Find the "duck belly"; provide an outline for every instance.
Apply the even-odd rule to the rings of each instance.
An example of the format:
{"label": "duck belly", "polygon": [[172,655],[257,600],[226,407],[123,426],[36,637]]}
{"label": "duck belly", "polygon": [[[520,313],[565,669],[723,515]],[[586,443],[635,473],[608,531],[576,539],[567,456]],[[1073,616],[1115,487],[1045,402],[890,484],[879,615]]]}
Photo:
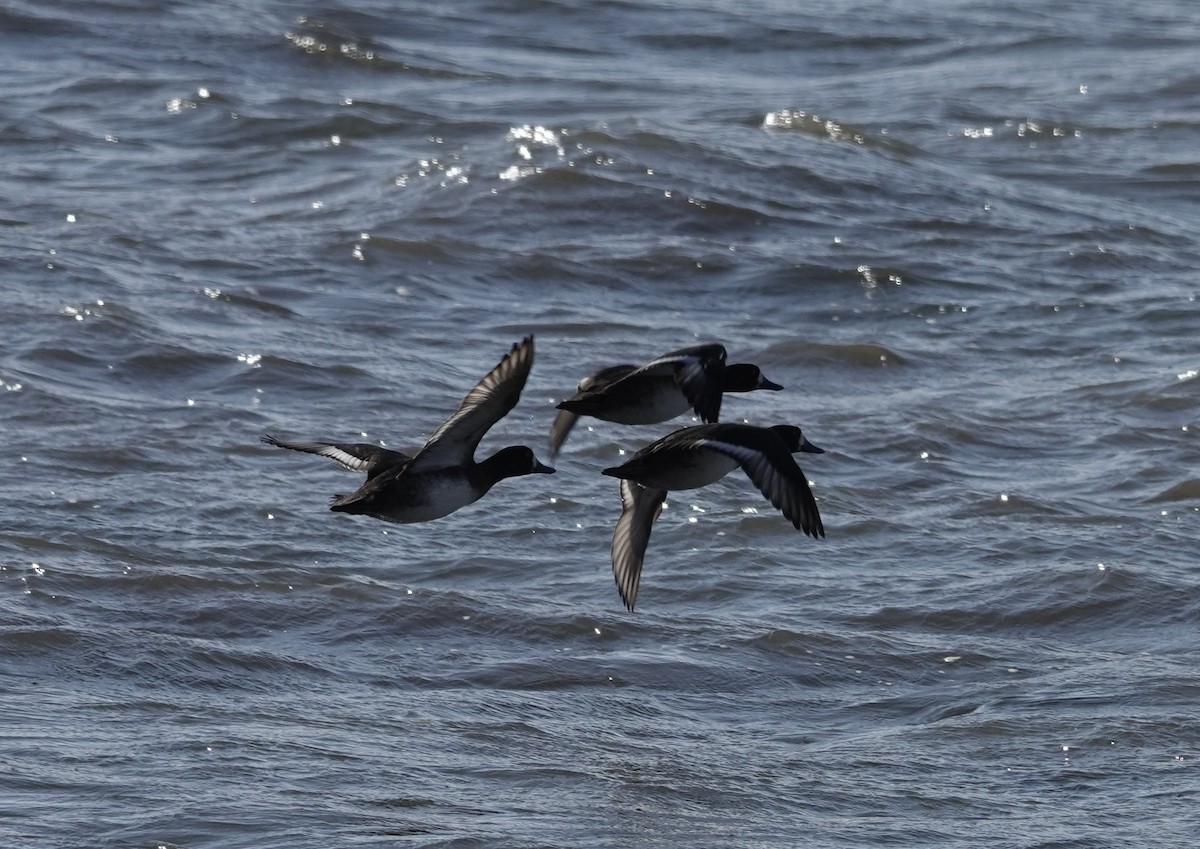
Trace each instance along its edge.
{"label": "duck belly", "polygon": [[395,523],[417,523],[439,519],[477,500],[482,494],[473,487],[464,475],[430,473],[406,479],[404,487],[392,487],[374,494],[370,497],[334,506],[334,510],[365,515]]}
{"label": "duck belly", "polygon": [[672,491],[699,488],[713,483],[738,467],[738,462],[723,454],[712,450],[701,450],[690,452],[671,458],[672,462],[657,470],[639,475],[635,480],[647,487]]}
{"label": "duck belly", "polygon": [[612,408],[595,417],[616,423],[631,425],[655,424],[670,420],[688,411],[690,406],[685,396],[672,384],[670,387],[663,387],[636,399],[622,399],[623,403],[616,403]]}
{"label": "duck belly", "polygon": [[563,408],[580,415],[586,415],[615,423],[632,425],[653,424],[672,419],[690,409],[687,399],[671,378],[655,378],[630,381],[616,384],[601,392],[564,402]]}

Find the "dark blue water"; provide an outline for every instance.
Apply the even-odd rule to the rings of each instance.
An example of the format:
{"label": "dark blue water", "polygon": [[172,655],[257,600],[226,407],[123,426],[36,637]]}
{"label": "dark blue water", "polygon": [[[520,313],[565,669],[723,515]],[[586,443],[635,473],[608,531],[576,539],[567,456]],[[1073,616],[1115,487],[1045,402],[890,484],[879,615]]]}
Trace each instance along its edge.
{"label": "dark blue water", "polygon": [[[171,3],[11,2],[0,11],[0,296],[0,506],[0,845],[7,847],[695,847],[700,846],[1191,847],[1200,833],[1200,543],[1200,71],[1200,18],[1189,3],[828,3],[808,9],[772,2]],[[636,614],[625,612],[610,577],[608,545],[621,502],[603,469],[671,429],[582,421],[556,463],[559,474],[502,481],[485,500],[434,523],[400,526],[328,512],[328,497],[358,483],[326,461],[261,445],[261,433],[418,447],[511,344],[534,332],[538,358],[519,406],[485,438],[481,453],[525,441],[544,457],[554,405],[594,368],[716,340],[787,389],[726,399],[726,419],[799,424],[826,455],[800,455],[828,532],[822,541],[797,534],[739,472],[708,488],[672,495],[650,541]]]}

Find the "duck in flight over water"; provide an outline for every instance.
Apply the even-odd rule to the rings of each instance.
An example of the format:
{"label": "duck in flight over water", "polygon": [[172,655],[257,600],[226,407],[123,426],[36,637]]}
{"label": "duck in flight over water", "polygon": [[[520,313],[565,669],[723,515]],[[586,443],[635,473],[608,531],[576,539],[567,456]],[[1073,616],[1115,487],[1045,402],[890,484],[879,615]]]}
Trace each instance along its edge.
{"label": "duck in flight over water", "polygon": [[744,424],[720,423],[681,428],[640,450],[623,465],[602,470],[603,474],[619,478],[623,509],[615,527],[611,549],[612,567],[619,593],[630,612],[634,610],[644,557],[653,522],[658,518],[668,491],[698,488],[714,482],[740,466],[761,492],[797,529],[814,538],[825,536],[816,502],[804,474],[791,455],[795,452],[825,453],[805,439],[799,427],[780,425],[765,428]]}
{"label": "duck in flight over water", "polygon": [[652,424],[667,421],[691,409],[706,423],[718,422],[723,393],[783,389],[764,376],[758,366],[751,364],[726,364],[726,350],[721,344],[711,343],[670,352],[640,367],[626,364],[607,367],[585,378],[580,382],[575,395],[557,405],[560,411],[552,423],[550,438],[550,457],[553,462],[580,415],[585,415],[621,424]]}
{"label": "duck in flight over water", "polygon": [[538,461],[526,445],[505,447],[478,464],[473,455],[486,432],[516,406],[534,361],[534,342],[532,334],[516,344],[465,397],[457,410],[436,431],[414,456],[363,443],[289,442],[265,434],[262,440],[270,445],[324,456],[353,471],[367,472],[367,479],[353,494],[334,496],[330,510],[365,515],[396,523],[415,523],[441,518],[481,498],[499,481],[509,477],[552,473],[556,470]]}

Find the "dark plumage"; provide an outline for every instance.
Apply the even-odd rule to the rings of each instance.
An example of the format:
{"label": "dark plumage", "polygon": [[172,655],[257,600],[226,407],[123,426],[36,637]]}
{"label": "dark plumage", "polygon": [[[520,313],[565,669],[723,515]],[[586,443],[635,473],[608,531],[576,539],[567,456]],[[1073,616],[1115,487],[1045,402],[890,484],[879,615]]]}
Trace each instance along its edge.
{"label": "dark plumage", "polygon": [[602,470],[607,475],[621,478],[622,512],[615,527],[611,550],[613,573],[621,596],[629,611],[634,609],[643,562],[653,522],[657,519],[668,491],[698,488],[710,484],[740,466],[763,494],[799,530],[815,538],[825,534],[815,500],[803,472],[792,457],[792,452],[825,453],[807,440],[797,426],[779,425],[768,428],[726,423],[684,427],[642,449],[622,465]]}
{"label": "dark plumage", "polygon": [[554,460],[580,415],[585,415],[622,424],[650,424],[668,421],[692,408],[705,423],[718,421],[723,392],[747,392],[759,389],[779,390],[783,388],[764,377],[758,366],[750,364],[726,364],[726,351],[722,345],[713,343],[683,349],[666,354],[640,367],[628,364],[611,366],[585,378],[580,382],[575,395],[557,405],[560,411],[552,424],[550,436],[550,458]]}
{"label": "dark plumage", "polygon": [[540,463],[526,445],[504,448],[477,464],[473,455],[485,432],[515,407],[535,359],[532,335],[519,342],[465,397],[456,412],[439,427],[421,449],[412,456],[366,444],[289,442],[265,435],[262,439],[272,445],[329,457],[350,470],[367,472],[368,478],[353,494],[334,496],[330,510],[367,515],[401,524],[437,519],[481,498],[495,483],[507,477],[554,472],[552,468]]}

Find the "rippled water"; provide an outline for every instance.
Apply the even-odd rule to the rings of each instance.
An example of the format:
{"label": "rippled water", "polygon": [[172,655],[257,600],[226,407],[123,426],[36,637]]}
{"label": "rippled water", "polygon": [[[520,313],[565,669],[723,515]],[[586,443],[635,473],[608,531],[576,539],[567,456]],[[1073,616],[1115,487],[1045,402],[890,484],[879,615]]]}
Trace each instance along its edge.
{"label": "rippled water", "polygon": [[[137,847],[814,846],[1185,847],[1199,834],[1199,593],[1200,76],[1194,59],[1200,24],[1190,4],[853,3],[579,2],[153,4],[10,2],[0,13],[0,127],[4,330],[0,367],[6,533],[0,539],[0,845]],[[328,497],[358,480],[319,459],[261,446],[261,432],[417,447],[516,339],[534,332],[539,356],[519,407],[487,437],[482,451],[526,441],[544,458],[553,407],[590,370],[712,339],[787,388],[726,399],[725,418],[798,423],[826,455],[801,455],[828,530],[824,541],[798,535],[741,475],[671,498],[651,541],[636,614],[625,613],[610,576],[608,546],[620,499],[600,470],[670,429],[581,421],[550,476],[504,481],[482,502],[432,524],[399,526],[327,512]]]}

